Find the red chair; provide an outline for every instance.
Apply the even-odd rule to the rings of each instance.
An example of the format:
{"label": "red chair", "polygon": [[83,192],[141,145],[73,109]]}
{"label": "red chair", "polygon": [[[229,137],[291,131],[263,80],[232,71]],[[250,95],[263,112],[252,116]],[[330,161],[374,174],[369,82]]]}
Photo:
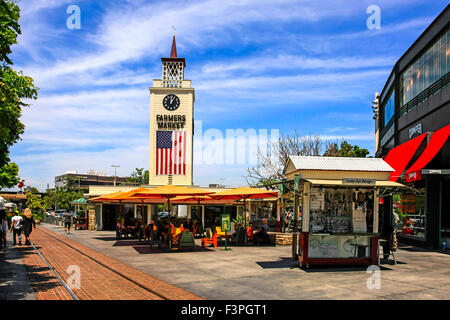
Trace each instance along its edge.
{"label": "red chair", "polygon": [[205,248],[209,244],[213,244],[216,249],[217,247],[217,233],[216,230],[211,238],[202,238],[202,247]]}

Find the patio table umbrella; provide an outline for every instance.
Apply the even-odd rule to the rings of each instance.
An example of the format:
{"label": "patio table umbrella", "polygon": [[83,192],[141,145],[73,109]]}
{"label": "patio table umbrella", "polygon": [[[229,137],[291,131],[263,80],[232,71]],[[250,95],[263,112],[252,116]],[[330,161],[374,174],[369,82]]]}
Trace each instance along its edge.
{"label": "patio table umbrella", "polygon": [[169,222],[170,224],[171,211],[170,200],[179,196],[191,196],[206,195],[214,193],[213,192],[201,189],[198,189],[181,186],[169,185],[165,185],[167,186],[162,186],[151,189],[146,189],[141,192],[137,192],[128,199],[144,198],[149,199],[167,199],[168,211]]}
{"label": "patio table umbrella", "polygon": [[[243,200],[244,206],[245,225],[245,229],[247,229],[247,225],[246,204],[246,199],[257,199],[278,197],[278,192],[269,191],[261,189],[246,187],[239,187],[241,188],[236,188],[217,193],[210,195],[211,198],[221,200],[221,199],[236,200]],[[246,234],[247,236],[247,231]]]}
{"label": "patio table umbrella", "polygon": [[114,192],[116,193],[112,193],[89,199],[89,201],[99,202],[106,201],[111,201],[115,202],[115,201],[119,202],[120,210],[120,218],[122,215],[122,204],[120,199],[116,199],[114,198],[121,195],[126,192]]}
{"label": "patio table umbrella", "polygon": [[[213,200],[210,196],[204,195],[196,195],[192,196],[179,196],[175,198],[172,199],[172,202],[197,202],[199,209],[200,211],[200,202],[204,202],[208,200]],[[202,223],[202,229],[204,226],[202,221]]]}
{"label": "patio table umbrella", "polygon": [[[143,197],[135,196],[139,193],[145,192],[151,189],[143,188],[138,188],[127,192],[123,192],[117,195],[112,196],[112,200],[118,200],[120,201],[134,199],[132,200],[140,201],[141,205],[141,218],[142,226],[146,225],[145,224],[144,219],[144,201],[147,197]],[[122,212],[121,210],[121,214],[122,216]],[[122,211],[122,206],[121,209]]]}

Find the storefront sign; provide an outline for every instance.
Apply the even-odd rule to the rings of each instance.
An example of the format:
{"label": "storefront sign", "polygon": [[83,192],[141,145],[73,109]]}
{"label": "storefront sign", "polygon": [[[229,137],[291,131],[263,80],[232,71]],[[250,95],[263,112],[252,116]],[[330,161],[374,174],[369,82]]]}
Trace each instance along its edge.
{"label": "storefront sign", "polygon": [[343,178],[342,181],[343,184],[348,185],[375,185],[376,183],[376,179],[355,178]]}
{"label": "storefront sign", "polygon": [[421,179],[421,175],[420,171],[412,171],[414,172],[407,173],[406,176],[406,181],[409,182],[416,181]]}
{"label": "storefront sign", "polygon": [[182,129],[185,127],[186,121],[186,116],[184,115],[156,115],[156,119],[159,131],[161,129],[166,129],[170,130],[175,129]]}
{"label": "storefront sign", "polygon": [[420,134],[422,134],[422,125],[423,124],[419,123],[417,124],[413,127],[409,129],[409,136],[410,140],[413,136]]}
{"label": "storefront sign", "polygon": [[221,228],[223,232],[226,232],[231,231],[230,215],[228,214],[225,214],[221,215]]}

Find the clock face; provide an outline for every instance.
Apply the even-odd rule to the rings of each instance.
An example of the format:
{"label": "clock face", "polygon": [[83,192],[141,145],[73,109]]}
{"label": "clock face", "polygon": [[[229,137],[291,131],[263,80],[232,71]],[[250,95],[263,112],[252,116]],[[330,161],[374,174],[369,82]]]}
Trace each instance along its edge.
{"label": "clock face", "polygon": [[163,100],[163,104],[164,108],[170,111],[174,111],[174,110],[178,109],[178,108],[180,104],[180,100],[177,96],[173,94],[168,94],[170,95],[165,96]]}

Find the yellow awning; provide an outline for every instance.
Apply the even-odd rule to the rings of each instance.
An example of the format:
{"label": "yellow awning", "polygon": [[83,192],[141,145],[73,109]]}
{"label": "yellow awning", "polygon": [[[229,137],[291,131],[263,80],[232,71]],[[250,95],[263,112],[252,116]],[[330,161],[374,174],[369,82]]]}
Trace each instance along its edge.
{"label": "yellow awning", "polygon": [[[353,186],[357,186],[359,185],[353,184],[343,184],[342,180],[331,180],[323,179],[304,179],[307,181],[313,184],[314,185],[336,185]],[[375,186],[380,187],[407,187],[404,185],[396,182],[390,181],[381,181],[377,180],[375,184]],[[373,187],[373,185],[365,184],[361,184],[361,186]]]}

